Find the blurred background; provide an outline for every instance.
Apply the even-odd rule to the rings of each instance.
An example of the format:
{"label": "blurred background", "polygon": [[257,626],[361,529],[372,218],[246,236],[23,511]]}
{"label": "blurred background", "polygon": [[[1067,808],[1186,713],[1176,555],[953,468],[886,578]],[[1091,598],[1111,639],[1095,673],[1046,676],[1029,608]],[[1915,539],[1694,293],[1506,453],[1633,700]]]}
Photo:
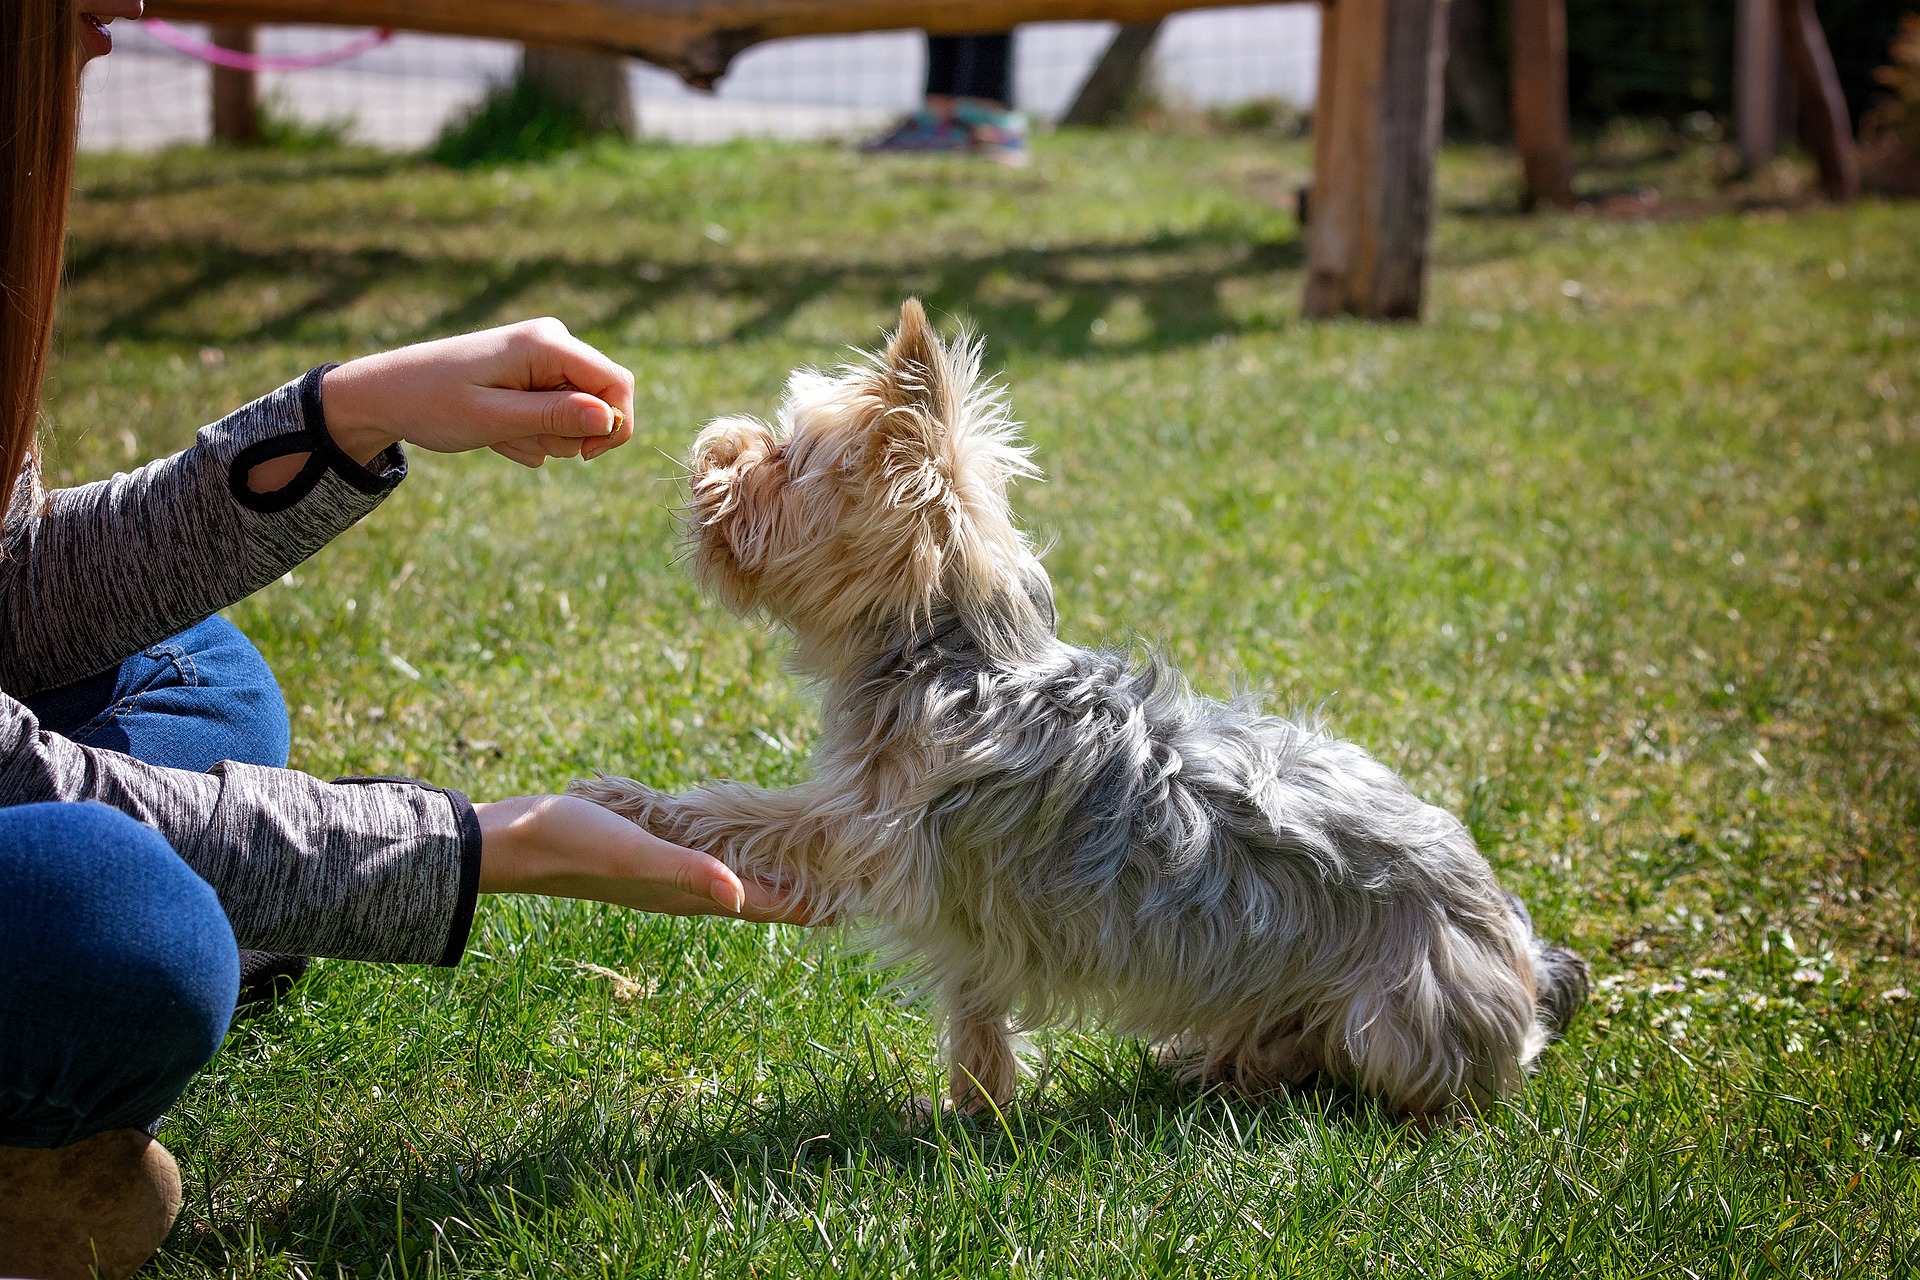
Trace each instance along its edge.
{"label": "blurred background", "polygon": [[[792,138],[854,137],[876,130],[921,101],[926,45],[918,31],[777,40],[744,52],[713,94],[690,90],[671,74],[637,61],[628,64],[640,135],[674,142],[707,143],[749,136]],[[397,148],[421,148],[517,69],[519,47],[505,42],[399,33],[390,42],[342,65],[259,77],[268,109],[313,125],[343,125],[350,140]],[[1312,103],[1320,21],[1316,4],[1295,4],[1192,12],[1170,18],[1159,34],[1153,61],[1154,84],[1169,97],[1201,107],[1258,101]],[[82,146],[93,149],[144,149],[209,140],[212,75],[208,65],[161,44],[136,24],[117,25],[115,54],[88,67]],[[1016,106],[1045,121],[1061,115],[1114,32],[1113,22],[1029,24],[1016,34],[1014,65]],[[340,45],[357,32],[342,28],[261,27],[257,51],[268,56],[305,53]],[[182,29],[204,37],[207,29],[182,24]]]}
{"label": "blurred background", "polygon": [[[824,138],[865,136],[920,101],[926,41],[914,31],[772,41],[744,52],[713,94],[692,91],[666,72],[634,61],[629,72],[641,137],[708,144],[738,137]],[[1611,0],[1567,6],[1568,78],[1574,124],[1592,130],[1620,116],[1727,119],[1732,114],[1735,6],[1722,0]],[[402,34],[369,53],[325,69],[259,76],[259,91],[268,113],[287,123],[332,130],[344,140],[403,150],[425,146],[516,72],[520,50],[507,42]],[[1153,45],[1145,92],[1159,104],[1202,110],[1261,104],[1306,110],[1314,94],[1320,11],[1314,3],[1187,11],[1167,20]],[[207,65],[160,43],[138,25],[122,23],[115,56],[92,63],[87,74],[83,145],[90,149],[148,149],[210,140],[212,73]],[[1448,76],[1448,132],[1455,139],[1503,141],[1507,126],[1509,6],[1487,0],[1454,0]],[[1044,123],[1063,114],[1115,30],[1111,22],[1035,23],[1017,31],[1014,56],[1015,104]],[[1874,79],[1904,8],[1904,0],[1819,0],[1818,6],[1855,125],[1883,89]],[[358,33],[343,28],[259,27],[257,51],[268,56],[303,54],[338,46]],[[205,39],[207,29],[183,25],[183,30]]]}

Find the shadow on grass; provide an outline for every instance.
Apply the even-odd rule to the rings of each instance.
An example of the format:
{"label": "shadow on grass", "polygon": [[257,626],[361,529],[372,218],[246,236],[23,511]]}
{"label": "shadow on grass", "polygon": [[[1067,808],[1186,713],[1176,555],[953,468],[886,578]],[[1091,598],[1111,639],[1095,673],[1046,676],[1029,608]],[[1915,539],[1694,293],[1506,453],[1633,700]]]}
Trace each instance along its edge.
{"label": "shadow on grass", "polygon": [[955,1159],[999,1170],[1042,1149],[1054,1157],[1105,1159],[1125,1151],[1136,1154],[1176,1130],[1242,1133],[1253,1123],[1269,1129],[1279,1122],[1394,1123],[1348,1092],[1320,1088],[1253,1099],[1181,1086],[1141,1048],[1138,1060],[1119,1069],[1076,1055],[1066,1064],[1049,1064],[1005,1112],[973,1116],[944,1111],[936,1117],[903,1072],[893,1080],[863,1077],[845,1082],[829,1082],[797,1104],[780,1097],[729,1116],[666,1118],[648,1145],[647,1174],[662,1191],[685,1191],[747,1171],[787,1178],[865,1157],[914,1178],[936,1174],[940,1166]]}
{"label": "shadow on grass", "polygon": [[1241,1143],[1264,1141],[1278,1129],[1347,1129],[1358,1142],[1391,1141],[1406,1129],[1350,1093],[1321,1088],[1257,1101],[1182,1088],[1142,1051],[1135,1064],[1116,1067],[1077,1056],[1063,1073],[1050,1070],[1003,1114],[972,1119],[948,1113],[923,1121],[905,1068],[889,1080],[856,1070],[843,1080],[816,1079],[804,1095],[665,1102],[635,1110],[591,1102],[520,1123],[513,1141],[464,1167],[452,1151],[423,1161],[437,1165],[397,1179],[350,1167],[302,1183],[278,1206],[235,1206],[213,1224],[177,1233],[167,1257],[219,1267],[242,1239],[255,1251],[284,1251],[319,1264],[359,1271],[388,1258],[415,1259],[438,1238],[500,1241],[540,1232],[560,1214],[577,1212],[581,1198],[670,1201],[687,1194],[721,1196],[725,1187],[810,1199],[806,1188],[831,1168],[858,1163],[925,1186],[976,1170],[998,1178],[1018,1162],[1040,1159],[1070,1169],[1136,1157],[1144,1150],[1173,1151],[1198,1138],[1226,1135]]}
{"label": "shadow on grass", "polygon": [[[81,247],[69,261],[69,284],[79,287],[114,276],[112,301],[69,311],[70,335],[88,341],[132,340],[201,345],[356,338],[344,313],[375,292],[434,299],[432,313],[382,340],[408,341],[496,322],[518,297],[559,288],[585,300],[575,328],[604,338],[656,313],[725,300],[729,321],[695,340],[649,342],[655,347],[707,347],[776,337],[807,304],[829,295],[890,308],[913,291],[937,313],[963,313],[1004,347],[1064,356],[1174,348],[1275,323],[1238,319],[1223,305],[1222,287],[1236,279],[1296,270],[1303,262],[1303,245],[1295,238],[1250,241],[1225,231],[1201,231],[1114,242],[1093,241],[887,262],[780,260],[748,265],[719,262],[665,263],[635,256],[596,261],[553,255],[508,262],[417,254],[394,248],[251,250],[179,240],[139,247],[103,242]],[[226,291],[271,286],[292,297],[245,317],[210,318]],[[1137,310],[1109,335],[1100,322],[1122,299]]]}
{"label": "shadow on grass", "polygon": [[86,164],[75,190],[76,200],[124,202],[237,186],[270,187],[317,179],[380,178],[418,166],[418,159],[408,154],[350,145],[293,151],[266,148],[237,150],[186,145],[169,151],[97,158]]}

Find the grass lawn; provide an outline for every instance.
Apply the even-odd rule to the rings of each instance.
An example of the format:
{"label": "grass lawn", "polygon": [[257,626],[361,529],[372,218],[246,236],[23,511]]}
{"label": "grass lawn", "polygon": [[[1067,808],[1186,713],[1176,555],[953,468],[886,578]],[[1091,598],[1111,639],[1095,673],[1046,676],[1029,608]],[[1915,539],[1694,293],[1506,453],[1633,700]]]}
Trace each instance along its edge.
{"label": "grass lawn", "polygon": [[[319,773],[414,773],[485,798],[559,786],[597,766],[673,788],[724,775],[777,784],[801,776],[815,712],[780,667],[780,639],[697,598],[674,548],[675,456],[711,415],[770,411],[786,371],[872,342],[908,291],[984,330],[1048,476],[1015,500],[1043,541],[1071,640],[1164,646],[1206,691],[1265,688],[1279,705],[1312,705],[1467,820],[1541,929],[1590,955],[1600,984],[1591,1007],[1511,1107],[1423,1136],[1335,1093],[1251,1102],[1181,1095],[1132,1044],[1089,1031],[1039,1035],[1038,1074],[1001,1124],[903,1124],[910,1097],[936,1088],[934,1023],[890,996],[849,939],[532,900],[488,900],[457,972],[325,962],[276,1013],[237,1032],[162,1130],[188,1177],[188,1204],[154,1276],[1269,1275],[1913,1276],[1920,1218],[1920,206],[1786,207],[1675,218],[1514,217],[1497,157],[1449,154],[1427,324],[1302,324],[1293,190],[1308,168],[1304,143],[1127,133],[1041,139],[1027,171],[790,147],[604,148],[537,166],[458,174],[372,153],[88,159],[83,168],[52,412],[54,471],[84,480],[185,445],[197,425],[319,362],[465,327],[552,312],[637,370],[641,438],[593,466],[412,455],[413,477],[377,514],[286,580],[230,611],[275,664],[293,712],[296,766]],[[1620,181],[1701,182],[1686,155]]]}

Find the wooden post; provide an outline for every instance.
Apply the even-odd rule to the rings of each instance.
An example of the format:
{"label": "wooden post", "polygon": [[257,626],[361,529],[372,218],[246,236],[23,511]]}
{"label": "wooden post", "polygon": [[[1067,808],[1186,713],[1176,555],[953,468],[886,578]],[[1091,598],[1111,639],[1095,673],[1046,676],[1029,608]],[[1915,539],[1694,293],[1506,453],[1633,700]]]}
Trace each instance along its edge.
{"label": "wooden post", "polygon": [[[247,146],[259,143],[259,101],[257,79],[255,72],[216,66],[212,68],[212,138],[218,144]],[[249,54],[256,53],[256,27],[246,24],[214,24],[210,30],[210,43],[224,49]]]}
{"label": "wooden post", "polygon": [[1146,22],[1122,24],[1083,84],[1074,100],[1059,122],[1063,127],[1090,127],[1108,123],[1122,111],[1138,89],[1163,20],[1155,19]]}
{"label": "wooden post", "polygon": [[1530,210],[1542,204],[1569,209],[1573,203],[1564,0],[1514,0],[1512,47],[1512,104],[1514,140],[1523,165],[1523,207]]}
{"label": "wooden post", "polygon": [[1321,75],[1315,121],[1315,170],[1307,248],[1308,270],[1302,312],[1309,319],[1347,314],[1373,318],[1417,318],[1422,308],[1433,205],[1433,167],[1440,136],[1446,42],[1447,0],[1339,0],[1323,5]]}
{"label": "wooden post", "polygon": [[615,54],[590,53],[528,45],[523,50],[520,74],[523,80],[536,85],[555,98],[577,108],[591,133],[611,132],[630,138],[636,134],[636,119],[626,58]]}
{"label": "wooden post", "polygon": [[1743,171],[1754,172],[1774,158],[1778,148],[1778,105],[1781,55],[1778,0],[1738,0],[1734,76],[1737,139]]}
{"label": "wooden post", "polygon": [[1828,44],[1811,0],[1779,0],[1780,29],[1788,67],[1792,75],[1800,110],[1802,135],[1818,164],[1822,188],[1829,199],[1846,203],[1858,198],[1860,189],[1859,168],[1848,111]]}

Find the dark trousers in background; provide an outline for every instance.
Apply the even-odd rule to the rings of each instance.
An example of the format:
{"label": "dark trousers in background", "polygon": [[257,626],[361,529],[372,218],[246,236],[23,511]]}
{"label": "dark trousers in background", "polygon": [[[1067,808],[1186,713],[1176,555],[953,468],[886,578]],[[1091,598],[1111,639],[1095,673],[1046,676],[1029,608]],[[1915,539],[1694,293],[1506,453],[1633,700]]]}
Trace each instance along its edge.
{"label": "dark trousers in background", "polygon": [[1012,103],[1011,69],[1012,57],[1012,32],[974,35],[928,37],[926,95],[983,99],[1006,106]]}

